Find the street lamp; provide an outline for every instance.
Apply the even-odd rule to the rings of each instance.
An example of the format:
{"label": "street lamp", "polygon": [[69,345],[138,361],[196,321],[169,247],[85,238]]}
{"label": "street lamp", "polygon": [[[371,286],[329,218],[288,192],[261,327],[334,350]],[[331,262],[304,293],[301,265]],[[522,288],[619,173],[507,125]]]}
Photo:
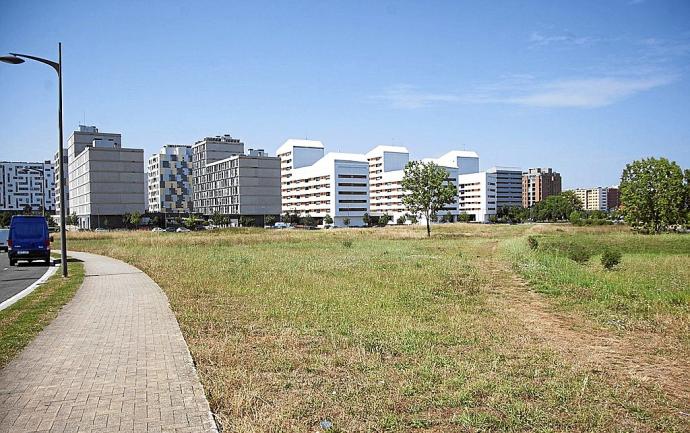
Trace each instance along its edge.
{"label": "street lamp", "polygon": [[58,74],[59,107],[58,112],[59,136],[59,164],[60,186],[60,221],[61,243],[61,265],[63,278],[68,276],[67,263],[66,215],[66,211],[63,160],[64,162],[63,147],[63,116],[62,111],[63,107],[62,96],[62,69],[61,42],[58,45],[58,62],[57,62],[34,56],[16,53],[9,53],[9,56],[0,56],[0,61],[11,64],[19,64],[24,63],[26,59],[37,61],[51,66]]}

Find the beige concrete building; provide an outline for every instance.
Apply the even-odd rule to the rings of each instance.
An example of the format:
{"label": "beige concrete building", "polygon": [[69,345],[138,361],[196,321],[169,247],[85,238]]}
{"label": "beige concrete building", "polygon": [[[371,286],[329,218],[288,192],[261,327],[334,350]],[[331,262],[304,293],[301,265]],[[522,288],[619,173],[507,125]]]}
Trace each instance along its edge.
{"label": "beige concrete building", "polygon": [[551,195],[557,195],[561,193],[562,183],[560,173],[553,171],[552,168],[529,168],[527,172],[523,173],[522,178],[522,206],[526,208],[530,207]]}
{"label": "beige concrete building", "polygon": [[68,140],[68,162],[69,210],[78,216],[78,227],[90,229],[101,227],[117,227],[123,225],[122,214],[137,212],[143,213],[146,207],[145,190],[146,175],[144,169],[144,149],[130,149],[121,147],[121,135],[112,133],[100,133],[96,127],[80,125],[79,130],[74,132]]}

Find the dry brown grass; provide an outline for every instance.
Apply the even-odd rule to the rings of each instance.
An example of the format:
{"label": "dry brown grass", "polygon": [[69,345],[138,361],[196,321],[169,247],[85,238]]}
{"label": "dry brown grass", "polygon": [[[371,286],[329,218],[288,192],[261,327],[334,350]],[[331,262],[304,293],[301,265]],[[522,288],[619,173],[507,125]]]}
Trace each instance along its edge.
{"label": "dry brown grass", "polygon": [[[334,421],[333,431],[608,431],[687,431],[683,403],[658,386],[621,375],[617,370],[579,362],[544,339],[545,328],[535,332],[516,299],[522,289],[509,267],[499,266],[497,245],[528,233],[571,233],[572,228],[557,226],[484,226],[457,224],[438,227],[430,240],[420,228],[400,227],[380,229],[305,232],[292,230],[274,231],[256,229],[184,234],[128,233],[78,233],[70,247],[122,258],[145,271],[166,290],[195,360],[213,409],[227,432],[316,431],[322,418]],[[606,228],[605,233],[615,234],[619,228]]]}

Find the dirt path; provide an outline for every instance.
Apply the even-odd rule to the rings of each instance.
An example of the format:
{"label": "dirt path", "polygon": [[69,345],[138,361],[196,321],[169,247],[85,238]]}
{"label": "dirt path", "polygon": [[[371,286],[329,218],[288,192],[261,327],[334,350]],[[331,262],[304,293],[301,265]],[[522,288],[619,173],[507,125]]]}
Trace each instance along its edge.
{"label": "dirt path", "polygon": [[611,373],[616,376],[633,379],[652,386],[658,386],[673,399],[684,402],[685,409],[690,410],[690,362],[670,359],[656,353],[663,344],[660,337],[651,333],[631,332],[623,336],[615,335],[583,317],[556,312],[545,297],[530,290],[527,283],[512,271],[509,263],[496,257],[497,241],[487,243],[478,253],[483,268],[490,271],[493,290],[500,307],[521,321],[532,336],[559,353],[578,367]]}

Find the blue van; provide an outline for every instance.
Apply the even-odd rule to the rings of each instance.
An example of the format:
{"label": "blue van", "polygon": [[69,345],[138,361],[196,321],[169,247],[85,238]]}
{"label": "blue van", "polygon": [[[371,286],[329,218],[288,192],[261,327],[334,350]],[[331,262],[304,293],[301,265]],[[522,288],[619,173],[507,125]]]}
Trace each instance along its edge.
{"label": "blue van", "polygon": [[18,260],[26,260],[30,262],[34,260],[43,260],[47,263],[50,263],[50,243],[53,239],[49,234],[48,227],[46,220],[43,216],[36,216],[16,215],[11,218],[8,240],[8,254],[10,266],[14,266]]}

